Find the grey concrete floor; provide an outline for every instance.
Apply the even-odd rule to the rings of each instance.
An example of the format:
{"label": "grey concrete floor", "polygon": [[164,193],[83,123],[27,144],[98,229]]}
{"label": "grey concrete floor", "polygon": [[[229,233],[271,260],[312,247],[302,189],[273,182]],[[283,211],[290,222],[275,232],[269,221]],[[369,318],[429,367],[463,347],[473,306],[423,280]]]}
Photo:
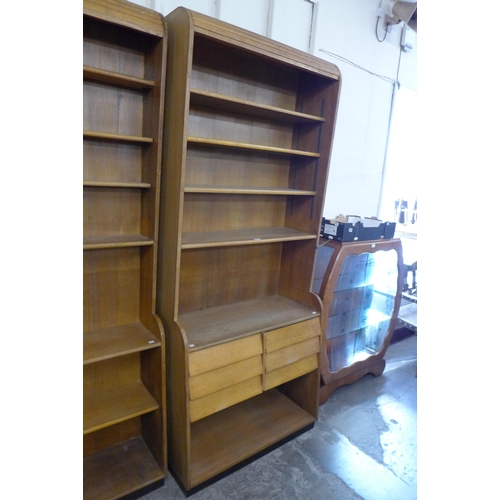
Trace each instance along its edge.
{"label": "grey concrete floor", "polygon": [[[367,375],[354,384],[338,388],[320,408],[318,419],[313,428],[251,463],[201,490],[191,494],[189,498],[195,500],[289,500],[293,499],[310,500],[412,500],[417,498],[417,379],[416,375],[417,355],[417,337],[413,335],[390,345],[385,358],[387,363],[385,370],[380,377]],[[170,473],[162,487],[141,497],[141,500],[180,500],[187,498]]]}

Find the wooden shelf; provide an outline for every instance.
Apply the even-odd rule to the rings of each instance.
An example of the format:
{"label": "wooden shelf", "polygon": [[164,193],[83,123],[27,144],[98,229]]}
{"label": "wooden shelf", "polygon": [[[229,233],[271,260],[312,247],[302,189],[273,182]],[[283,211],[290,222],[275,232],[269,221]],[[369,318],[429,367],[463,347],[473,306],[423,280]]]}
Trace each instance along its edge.
{"label": "wooden shelf", "polygon": [[159,347],[161,344],[155,336],[140,323],[133,323],[95,331],[83,333],[83,365],[122,355],[154,348]]}
{"label": "wooden shelf", "polygon": [[179,315],[179,324],[185,329],[190,351],[194,351],[224,342],[230,339],[235,339],[278,328],[316,317],[319,312],[279,295],[273,295],[232,304],[219,306],[211,308]]}
{"label": "wooden shelf", "polygon": [[123,142],[143,143],[146,144],[153,143],[153,138],[147,137],[138,136],[134,136],[119,134],[99,132],[94,131],[84,130],[83,133],[83,139],[90,139],[107,140]]}
{"label": "wooden shelf", "polygon": [[191,89],[190,98],[191,104],[243,114],[288,123],[321,123],[325,121],[324,118],[316,116],[257,103],[199,89]]}
{"label": "wooden shelf", "polygon": [[107,235],[108,236],[89,236],[84,238],[83,249],[88,250],[108,248],[120,248],[129,247],[150,246],[154,244],[153,240],[141,235],[115,235],[111,236]]}
{"label": "wooden shelf", "polygon": [[316,235],[288,228],[281,227],[279,228],[264,228],[237,230],[230,230],[214,232],[201,232],[183,233],[181,249],[219,247],[226,246],[249,245],[302,240],[315,239]]}
{"label": "wooden shelf", "polygon": [[109,84],[122,86],[135,89],[150,89],[154,87],[155,83],[154,81],[135,77],[114,72],[91,67],[83,65],[83,77],[84,79],[96,81]]}
{"label": "wooden shelf", "polygon": [[187,193],[228,194],[243,194],[254,195],[254,194],[294,196],[313,196],[317,193],[315,191],[291,189],[292,188],[265,188],[247,187],[225,186],[202,186],[186,185],[183,191]]}
{"label": "wooden shelf", "polygon": [[321,154],[313,152],[297,150],[284,148],[252,144],[229,141],[195,137],[189,136],[191,137],[187,137],[188,144],[195,144],[209,146],[250,150],[266,153],[272,153],[284,155],[301,156],[319,158]]}
{"label": "wooden shelf", "polygon": [[95,187],[118,188],[130,188],[147,189],[151,189],[151,183],[137,182],[126,182],[104,181],[83,181],[83,187]]}
{"label": "wooden shelf", "polygon": [[156,410],[160,407],[155,400],[140,381],[136,382],[101,392],[84,398],[84,413],[83,417],[84,431],[84,435],[95,431]]}
{"label": "wooden shelf", "polygon": [[83,481],[86,500],[94,500],[117,499],[163,479],[164,475],[144,442],[141,438],[134,438],[117,444],[91,455],[84,457],[83,462]]}
{"label": "wooden shelf", "polygon": [[278,391],[273,389],[265,392],[260,395],[207,417],[194,423],[191,428],[192,442],[191,447],[192,465],[192,487],[200,484],[221,471],[230,467],[278,442],[314,422],[315,418],[298,406]]}

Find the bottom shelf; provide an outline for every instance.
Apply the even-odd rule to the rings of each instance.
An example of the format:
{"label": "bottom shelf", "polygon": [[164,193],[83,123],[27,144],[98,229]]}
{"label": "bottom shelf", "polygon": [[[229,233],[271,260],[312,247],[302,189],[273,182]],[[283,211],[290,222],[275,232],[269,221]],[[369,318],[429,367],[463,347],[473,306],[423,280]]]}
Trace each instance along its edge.
{"label": "bottom shelf", "polygon": [[84,499],[89,500],[107,500],[116,499],[136,491],[165,478],[164,474],[141,438],[134,438],[105,449],[83,459],[83,479]]}
{"label": "bottom shelf", "polygon": [[192,424],[191,431],[191,470],[190,479],[191,487],[197,486],[284,439],[314,422],[315,418],[293,402],[275,388],[241,403],[209,416]]}

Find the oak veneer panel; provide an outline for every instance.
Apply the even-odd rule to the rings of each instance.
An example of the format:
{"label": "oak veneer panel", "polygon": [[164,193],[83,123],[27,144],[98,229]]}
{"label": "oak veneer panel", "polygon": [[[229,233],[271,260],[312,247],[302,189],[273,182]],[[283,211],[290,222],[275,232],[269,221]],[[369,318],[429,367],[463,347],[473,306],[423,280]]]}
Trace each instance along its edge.
{"label": "oak veneer panel", "polygon": [[286,203],[286,199],[282,196],[268,195],[242,196],[230,194],[212,194],[190,193],[185,195],[184,204],[183,227],[183,233],[200,232],[213,232],[260,228],[272,228],[284,226]]}
{"label": "oak veneer panel", "polygon": [[236,404],[262,393],[262,376],[258,376],[230,386],[217,392],[213,393],[190,402],[190,412],[191,422],[194,422]]}
{"label": "oak veneer panel", "polygon": [[117,248],[136,247],[149,246],[154,245],[154,241],[147,237],[139,234],[121,235],[109,235],[105,235],[84,237],[83,244],[84,250]]}
{"label": "oak veneer panel", "polygon": [[230,386],[246,380],[263,373],[263,363],[262,356],[255,356],[241,361],[240,361],[194,377],[189,377],[189,392],[191,401],[226,388]]}
{"label": "oak veneer panel", "polygon": [[185,189],[185,193],[201,193],[222,194],[220,193],[229,194],[236,194],[243,195],[241,194],[253,195],[257,194],[278,195],[288,196],[292,195],[307,196],[311,196],[315,194],[315,191],[298,190],[287,188],[262,188],[242,186],[216,186],[194,185],[186,185]]}
{"label": "oak veneer panel", "polygon": [[241,339],[189,353],[189,373],[191,377],[246,359],[250,358],[263,352],[261,335],[257,334]]}
{"label": "oak veneer panel", "polygon": [[268,61],[255,55],[209,39],[203,38],[203,42],[195,37],[193,55],[193,69],[191,77],[191,87],[231,97],[291,111],[295,111],[299,75],[296,69],[277,65],[272,61]]}
{"label": "oak veneer panel", "polygon": [[193,232],[189,232],[183,233],[182,249],[197,248],[221,247],[247,245],[259,245],[271,243],[279,243],[289,241],[308,240],[315,239],[315,235],[283,227],[260,227],[252,229],[238,229],[208,232],[209,231]]}
{"label": "oak veneer panel", "polygon": [[154,139],[150,137],[132,135],[110,132],[103,132],[88,130],[84,130],[83,135],[84,139],[112,141],[138,143],[144,145],[150,144],[154,142]]}
{"label": "oak veneer panel", "polygon": [[179,322],[185,330],[193,351],[199,349],[225,342],[229,339],[235,339],[313,318],[318,313],[301,304],[289,300],[279,295],[275,295],[207,309],[185,314],[179,316]]}
{"label": "oak veneer panel", "polygon": [[129,419],[112,426],[103,428],[97,431],[83,435],[83,457],[86,457],[122,442],[141,436],[141,421],[142,417],[138,417]]}
{"label": "oak veneer panel", "polygon": [[143,92],[130,89],[116,88],[96,82],[84,81],[83,90],[83,100],[89,104],[84,107],[83,118],[83,129],[97,132],[112,133],[130,136],[139,136],[143,135],[143,120],[144,102],[145,98]]}
{"label": "oak veneer panel", "polygon": [[243,186],[264,187],[288,187],[289,169],[289,158],[262,153],[243,152],[233,149],[227,149],[189,146],[186,153],[185,185]]}
{"label": "oak veneer panel", "polygon": [[159,405],[146,389],[140,380],[127,385],[121,386],[92,394],[89,396],[84,395],[84,434],[96,431],[102,428],[158,409]]}
{"label": "oak veneer panel", "polygon": [[318,368],[318,354],[314,354],[298,361],[265,374],[263,377],[263,389],[266,391],[273,388],[295,379],[305,374],[312,372]]}
{"label": "oak veneer panel", "polygon": [[321,335],[320,317],[314,319],[295,324],[279,329],[267,332],[265,336],[265,352],[270,353],[277,350],[309,339]]}
{"label": "oak veneer panel", "polygon": [[130,234],[140,234],[141,230],[141,194],[140,190],[127,188],[116,188],[85,187],[83,194],[83,211],[84,215],[83,224],[83,236],[123,235]]}
{"label": "oak veneer panel", "polygon": [[97,140],[85,140],[83,143],[83,181],[115,181],[119,180],[123,182],[138,182],[142,181],[141,170],[142,172],[142,164],[143,146],[129,143],[120,143]]}
{"label": "oak veneer panel", "polygon": [[140,286],[140,252],[137,248],[112,249],[84,251],[83,300],[84,331],[90,331],[122,325],[134,323],[139,320]]}
{"label": "oak veneer panel", "polygon": [[114,445],[92,455],[85,457],[83,461],[83,486],[86,500],[100,500],[117,499],[162,479],[165,476],[145,444],[140,438],[134,438]]}
{"label": "oak veneer panel", "polygon": [[232,113],[225,113],[220,110],[216,113],[207,108],[199,107],[191,107],[188,128],[188,135],[194,137],[235,142],[274,147],[279,146],[286,149],[292,149],[293,128],[286,124],[273,121],[264,121],[252,116],[248,117]]}
{"label": "oak veneer panel", "polygon": [[275,295],[278,290],[281,249],[281,245],[266,245],[232,246],[209,248],[197,248],[182,251],[182,267],[180,271],[180,279],[184,286],[180,288],[179,300],[179,313],[182,314],[253,299],[257,297],[263,297]]}
{"label": "oak veneer panel", "polygon": [[198,421],[191,426],[191,459],[192,457],[190,487],[196,486],[217,474],[233,466],[276,443],[313,422],[315,418],[274,389]]}
{"label": "oak veneer panel", "polygon": [[100,21],[94,18],[89,22],[83,22],[83,66],[104,71],[139,79],[145,79],[146,56],[143,50],[138,50],[138,46],[148,45],[143,34],[138,34],[132,30],[106,22]]}
{"label": "oak veneer panel", "polygon": [[83,356],[84,364],[103,360],[114,356],[127,354],[157,347],[159,344],[158,340],[140,322],[126,325],[84,333],[83,338]]}
{"label": "oak veneer panel", "polygon": [[214,139],[191,136],[187,139],[189,144],[211,146],[225,148],[233,148],[246,150],[250,150],[255,152],[274,153],[280,155],[315,157],[320,157],[318,152],[296,149],[279,146],[270,146],[259,144],[255,144],[244,142],[224,140],[222,139]]}
{"label": "oak veneer panel", "polygon": [[83,70],[83,78],[89,80],[138,89],[149,89],[155,86],[154,80],[149,80],[111,71],[99,69],[84,65]]}
{"label": "oak veneer panel", "polygon": [[257,103],[253,101],[246,100],[203,90],[191,88],[190,98],[190,102],[196,105],[208,107],[218,111],[222,110],[263,118],[268,120],[281,121],[287,123],[314,123],[324,121],[324,118],[281,108]]}
{"label": "oak veneer panel", "polygon": [[282,367],[293,363],[308,356],[319,352],[320,346],[320,337],[315,337],[305,341],[283,348],[266,355],[265,360],[265,369],[267,373]]}
{"label": "oak veneer panel", "polygon": [[151,184],[147,183],[137,182],[131,181],[133,182],[121,181],[85,181],[84,179],[83,184],[84,187],[99,187],[122,188],[130,188],[147,189],[151,189]]}

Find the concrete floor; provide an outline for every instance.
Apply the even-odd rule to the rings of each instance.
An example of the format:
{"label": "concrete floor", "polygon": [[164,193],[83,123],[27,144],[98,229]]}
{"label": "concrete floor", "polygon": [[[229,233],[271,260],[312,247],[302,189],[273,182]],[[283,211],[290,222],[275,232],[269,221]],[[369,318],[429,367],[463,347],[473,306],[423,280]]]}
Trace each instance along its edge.
{"label": "concrete floor", "polygon": [[[320,408],[319,417],[313,428],[233,473],[188,496],[193,500],[289,500],[293,499],[310,500],[411,500],[417,498],[417,429],[417,379],[416,375],[417,353],[417,337],[413,335],[391,344],[386,355],[387,364],[384,373],[379,377],[367,375],[353,385],[340,387]],[[140,500],[183,500],[186,496],[170,473],[162,487],[142,496]]]}

